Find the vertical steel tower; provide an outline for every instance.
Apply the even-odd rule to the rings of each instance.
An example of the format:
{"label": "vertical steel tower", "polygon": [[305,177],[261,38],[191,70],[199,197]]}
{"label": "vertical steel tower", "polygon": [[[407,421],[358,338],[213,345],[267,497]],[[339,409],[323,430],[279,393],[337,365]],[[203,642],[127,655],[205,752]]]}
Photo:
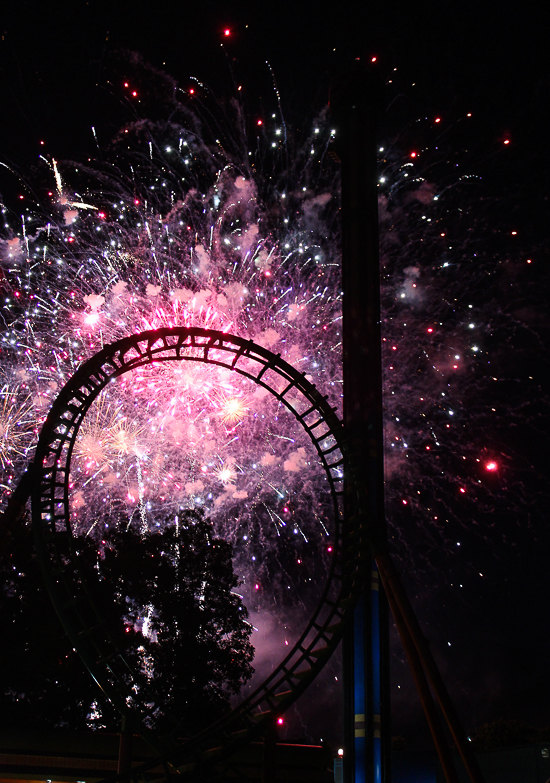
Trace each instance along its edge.
{"label": "vertical steel tower", "polygon": [[[382,83],[376,73],[358,64],[356,69],[333,82],[330,101],[336,128],[336,152],[341,162],[342,219],[343,345],[344,422],[349,446],[359,475],[364,477],[367,493],[367,512],[370,541],[383,541],[386,536],[384,501],[381,343],[380,324],[380,294],[376,132],[384,104]],[[371,557],[372,565],[355,612],[353,626],[348,631],[343,644],[345,745],[344,776],[346,783],[380,783],[389,780],[389,663],[387,651],[388,618],[387,603],[380,582],[377,566]],[[357,511],[350,492],[345,512],[351,518]]]}

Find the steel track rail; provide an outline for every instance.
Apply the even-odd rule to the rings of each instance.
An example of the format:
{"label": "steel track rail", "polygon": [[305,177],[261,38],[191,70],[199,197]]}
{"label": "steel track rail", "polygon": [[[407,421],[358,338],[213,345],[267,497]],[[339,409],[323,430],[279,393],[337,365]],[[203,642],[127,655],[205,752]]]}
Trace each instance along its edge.
{"label": "steel track rail", "polygon": [[[249,340],[217,331],[198,328],[172,327],[133,335],[107,346],[81,366],[58,395],[42,429],[32,469],[32,522],[38,554],[47,588],[66,633],[92,675],[112,703],[157,750],[157,759],[132,771],[132,778],[145,780],[167,778],[173,774],[192,779],[200,772],[200,780],[217,779],[220,764],[244,743],[257,736],[298,698],[321,670],[338,644],[370,562],[369,533],[363,513],[343,524],[344,465],[352,479],[350,485],[360,496],[360,505],[363,509],[359,477],[354,477],[341,423],[333,408],[306,377],[277,355]],[[81,575],[70,524],[69,505],[69,482],[71,459],[78,430],[89,408],[107,384],[128,371],[151,363],[190,361],[220,366],[231,370],[264,387],[291,412],[310,437],[329,482],[334,514],[335,537],[329,574],[319,603],[299,640],[273,673],[245,700],[222,719],[184,744],[176,741],[179,718],[172,715],[172,733],[159,738],[145,727],[148,711],[132,690],[140,681],[140,674],[131,667],[109,630],[92,586]]]}

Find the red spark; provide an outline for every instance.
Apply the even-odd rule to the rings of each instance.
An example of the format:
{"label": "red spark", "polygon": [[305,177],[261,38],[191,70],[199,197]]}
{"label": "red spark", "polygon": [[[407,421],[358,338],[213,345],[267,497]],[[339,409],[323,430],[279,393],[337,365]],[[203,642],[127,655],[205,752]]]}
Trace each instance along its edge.
{"label": "red spark", "polygon": [[437,117],[439,118],[435,118],[435,123],[437,123],[441,122],[441,118]]}
{"label": "red spark", "polygon": [[496,471],[498,467],[497,463],[493,461],[486,463],[485,467],[487,471]]}
{"label": "red spark", "polygon": [[461,486],[460,491],[460,492],[464,494],[466,492],[465,488],[462,488]]}
{"label": "red spark", "polygon": [[257,120],[257,125],[260,126],[263,124],[262,120],[260,119]]}
{"label": "red spark", "polygon": [[230,29],[225,29],[224,32],[224,34],[226,37],[230,35],[231,32]]}
{"label": "red spark", "polygon": [[416,152],[411,152],[410,157],[414,158],[418,155],[417,154]]}
{"label": "red spark", "polygon": [[278,725],[282,725],[284,722],[283,718],[281,717],[280,716],[277,720]]}

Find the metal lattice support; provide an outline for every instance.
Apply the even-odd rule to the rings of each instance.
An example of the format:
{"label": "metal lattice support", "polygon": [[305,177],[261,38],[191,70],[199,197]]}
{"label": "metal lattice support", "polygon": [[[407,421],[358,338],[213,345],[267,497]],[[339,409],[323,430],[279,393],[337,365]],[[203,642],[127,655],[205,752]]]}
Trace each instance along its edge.
{"label": "metal lattice support", "polygon": [[[358,518],[347,521],[343,532],[343,474],[349,467],[341,422],[326,400],[303,375],[274,353],[245,339],[220,332],[198,328],[173,327],[133,335],[106,347],[80,367],[58,396],[43,427],[32,468],[32,521],[40,560],[50,595],[68,636],[96,681],[123,716],[131,714],[133,725],[156,747],[162,759],[182,774],[194,777],[199,767],[211,767],[230,756],[235,747],[264,731],[266,725],[290,706],[320,672],[339,642],[370,557],[365,524]],[[328,578],[318,605],[302,635],[273,673],[241,704],[215,724],[181,746],[169,738],[155,738],[142,726],[147,713],[132,694],[131,686],[139,681],[139,674],[133,670],[107,628],[92,585],[86,583],[79,572],[78,556],[74,553],[69,511],[69,479],[72,453],[78,430],[91,404],[110,381],[131,370],[148,364],[171,361],[189,361],[216,365],[235,371],[267,389],[293,414],[312,440],[329,483],[335,518],[335,540]],[[142,775],[160,764],[158,759],[132,772]]]}

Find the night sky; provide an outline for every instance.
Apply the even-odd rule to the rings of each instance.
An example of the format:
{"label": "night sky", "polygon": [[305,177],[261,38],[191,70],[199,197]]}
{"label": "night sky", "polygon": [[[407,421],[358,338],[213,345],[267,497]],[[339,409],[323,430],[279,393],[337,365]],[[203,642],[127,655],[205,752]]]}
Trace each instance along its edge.
{"label": "night sky", "polygon": [[[464,505],[456,514],[463,527],[444,536],[461,542],[461,556],[437,549],[443,540],[420,531],[415,510],[396,509],[400,500],[393,496],[388,508],[399,531],[398,560],[414,606],[468,731],[499,716],[542,726],[550,724],[548,664],[550,637],[547,618],[550,598],[548,505],[548,402],[549,382],[547,299],[548,292],[550,174],[548,160],[550,71],[547,54],[548,12],[540,3],[425,2],[337,3],[323,9],[319,3],[251,3],[99,2],[44,3],[19,1],[3,13],[0,47],[0,160],[32,182],[39,155],[81,160],[98,152],[91,127],[105,146],[129,116],[155,116],[155,96],[148,94],[136,104],[116,80],[132,51],[188,89],[194,76],[220,98],[233,94],[236,84],[243,85],[242,98],[248,118],[268,116],[275,102],[270,63],[288,123],[297,131],[327,104],[330,77],[348,69],[355,59],[376,60],[388,90],[389,109],[380,136],[412,149],[428,144],[424,118],[439,117],[447,126],[441,144],[470,156],[459,163],[482,178],[474,199],[492,251],[510,261],[510,286],[490,295],[503,319],[512,313],[526,326],[515,341],[502,346],[495,328],[494,361],[507,380],[484,404],[513,412],[501,415],[494,432],[487,432],[487,456],[504,454],[509,473],[490,480],[507,485],[493,506],[485,502],[475,531],[468,523],[475,506]],[[413,738],[424,734],[423,723],[399,645],[392,631],[394,733]],[[336,696],[332,671],[303,701],[293,734],[316,740],[324,734],[338,740],[331,722],[317,718]],[[9,208],[16,206],[22,187],[12,173],[0,168],[0,193]],[[484,289],[470,291],[477,311],[483,311]],[[511,249],[507,236],[516,230],[519,250]],[[432,503],[453,506],[454,499],[433,497]],[[471,390],[464,406],[480,406]],[[394,493],[404,495],[406,474]],[[471,112],[473,124],[466,127],[461,120]],[[523,264],[527,258],[532,262],[528,277]],[[456,581],[465,581],[463,592],[456,591]],[[455,227],[455,241],[461,242],[460,229]],[[465,431],[464,440],[480,434]],[[398,236],[406,253],[405,236]]]}

